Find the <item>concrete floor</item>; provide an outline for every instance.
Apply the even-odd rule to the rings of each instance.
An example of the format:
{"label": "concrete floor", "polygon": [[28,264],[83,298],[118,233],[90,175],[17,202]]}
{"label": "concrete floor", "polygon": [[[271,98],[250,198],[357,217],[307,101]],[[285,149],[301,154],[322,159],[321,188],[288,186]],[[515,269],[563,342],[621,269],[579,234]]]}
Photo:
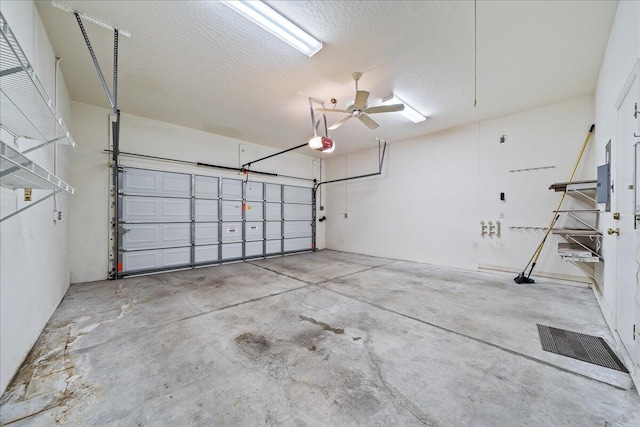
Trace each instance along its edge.
{"label": "concrete floor", "polygon": [[0,402],[0,423],[7,425],[114,425],[119,426],[208,425],[394,425],[589,426],[640,425],[640,399],[628,375],[540,350],[536,323],[601,336],[614,345],[591,290],[547,284],[516,285],[513,278],[331,251],[321,252],[120,280],[73,285]]}

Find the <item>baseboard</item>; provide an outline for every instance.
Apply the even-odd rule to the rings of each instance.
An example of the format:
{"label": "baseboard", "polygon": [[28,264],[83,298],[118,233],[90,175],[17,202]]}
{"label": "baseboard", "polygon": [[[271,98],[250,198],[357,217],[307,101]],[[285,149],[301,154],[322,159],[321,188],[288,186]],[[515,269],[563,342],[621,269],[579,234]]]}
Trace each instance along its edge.
{"label": "baseboard", "polygon": [[[543,272],[536,272],[533,276],[534,279],[542,278],[547,279],[549,283],[572,286],[579,287],[591,287],[592,283],[591,279],[583,276],[565,275],[553,273]],[[506,275],[507,274],[513,275],[515,277],[522,272],[511,268],[507,267],[482,264],[478,264],[478,270],[481,271],[493,272]]]}
{"label": "baseboard", "polygon": [[637,366],[634,365],[632,360],[622,342],[615,328],[615,319],[612,311],[598,288],[594,285],[593,291],[604,318],[613,338],[618,350],[617,354],[621,355],[623,362],[629,371],[633,383],[638,393],[640,394],[640,371]]}

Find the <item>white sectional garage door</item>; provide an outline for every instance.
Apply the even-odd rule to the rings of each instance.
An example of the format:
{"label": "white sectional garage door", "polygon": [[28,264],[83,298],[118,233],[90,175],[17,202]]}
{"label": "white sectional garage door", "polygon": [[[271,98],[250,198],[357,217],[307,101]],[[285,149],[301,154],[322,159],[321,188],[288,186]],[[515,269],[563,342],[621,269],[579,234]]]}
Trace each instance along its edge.
{"label": "white sectional garage door", "polygon": [[120,181],[120,223],[119,274],[125,275],[188,267],[312,250],[312,188],[216,177],[133,168],[123,168]]}

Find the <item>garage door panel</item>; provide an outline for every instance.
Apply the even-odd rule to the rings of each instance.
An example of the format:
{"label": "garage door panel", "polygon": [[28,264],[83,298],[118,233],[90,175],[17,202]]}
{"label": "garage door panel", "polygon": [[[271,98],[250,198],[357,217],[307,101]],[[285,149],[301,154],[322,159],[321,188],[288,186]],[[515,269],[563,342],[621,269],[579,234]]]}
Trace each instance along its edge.
{"label": "garage door panel", "polygon": [[221,241],[224,242],[242,241],[242,222],[233,222],[231,223],[222,223],[222,232]]}
{"label": "garage door panel", "polygon": [[246,220],[259,220],[263,219],[264,214],[263,209],[263,202],[246,202],[245,206],[246,206],[245,216]]}
{"label": "garage door panel", "polygon": [[218,225],[217,221],[212,223],[195,223],[195,244],[201,245],[204,244],[210,244],[218,242]]}
{"label": "garage door panel", "polygon": [[262,241],[256,241],[254,242],[246,242],[245,247],[245,256],[248,257],[252,257],[263,256],[264,253],[263,250],[264,249]]}
{"label": "garage door panel", "polygon": [[284,203],[284,217],[285,221],[290,220],[312,220],[312,206],[303,204],[288,204]]}
{"label": "garage door panel", "polygon": [[202,176],[197,175],[195,178],[195,198],[218,199],[218,178],[214,177]]}
{"label": "garage door panel", "polygon": [[287,203],[297,203],[312,204],[312,189],[303,187],[291,186],[284,185],[284,201]]}
{"label": "garage door panel", "polygon": [[242,201],[222,201],[222,221],[242,221]]}
{"label": "garage door panel", "polygon": [[122,254],[123,272],[150,271],[170,267],[188,266],[190,262],[191,251],[190,247],[182,248],[160,249],[144,251],[125,252]]}
{"label": "garage door panel", "polygon": [[266,254],[277,254],[282,252],[282,241],[283,240],[280,239],[276,240],[267,240],[266,243]]}
{"label": "garage door panel", "polygon": [[263,240],[263,222],[247,222],[245,228],[245,238],[247,241],[254,240]]}
{"label": "garage door panel", "polygon": [[189,197],[191,193],[191,176],[187,174],[165,172],[132,168],[125,168],[122,174],[122,193],[129,194],[150,195],[180,197]]}
{"label": "garage door panel", "polygon": [[148,249],[177,246],[185,246],[190,245],[190,224],[186,223],[173,224],[171,223],[160,223],[158,224],[128,224],[123,227],[126,232],[122,235],[122,245],[123,249]]}
{"label": "garage door panel", "polygon": [[122,199],[122,221],[155,222],[169,222],[190,221],[190,214],[191,208],[189,199],[177,199],[153,197],[125,196]]}
{"label": "garage door panel", "polygon": [[282,219],[282,207],[281,203],[266,203],[266,219],[269,220],[278,220]]}
{"label": "garage door panel", "polygon": [[312,235],[312,227],[310,222],[306,221],[285,221],[284,224],[284,238],[299,237],[307,237]]}
{"label": "garage door panel", "polygon": [[124,168],[121,181],[120,208],[121,246],[118,262],[122,264],[122,272],[139,274],[171,268],[178,268],[273,255],[291,252],[311,249],[312,192],[310,188],[215,177],[202,175],[157,171],[134,168]]}
{"label": "garage door panel", "polygon": [[246,200],[263,200],[264,196],[263,191],[264,187],[264,183],[254,182],[249,181],[245,186],[245,192]]}
{"label": "garage door panel", "polygon": [[222,245],[222,260],[241,259],[242,257],[242,243],[226,243]]}
{"label": "garage door panel", "polygon": [[218,200],[195,199],[195,221],[218,221]]}
{"label": "garage door panel", "polygon": [[265,187],[265,198],[267,201],[276,202],[281,202],[282,200],[282,186],[277,184],[266,184]]}
{"label": "garage door panel", "polygon": [[218,249],[218,245],[209,245],[205,246],[195,246],[195,263],[217,262],[219,259]]}
{"label": "garage door panel", "polygon": [[243,182],[240,180],[231,179],[224,178],[222,181],[222,192],[221,196],[223,199],[242,200],[242,186]]}
{"label": "garage door panel", "polygon": [[266,238],[269,239],[278,239],[282,237],[282,223],[280,222],[267,222],[266,225]]}
{"label": "garage door panel", "polygon": [[284,250],[285,252],[305,250],[310,250],[312,247],[312,237],[306,238],[300,238],[284,239]]}

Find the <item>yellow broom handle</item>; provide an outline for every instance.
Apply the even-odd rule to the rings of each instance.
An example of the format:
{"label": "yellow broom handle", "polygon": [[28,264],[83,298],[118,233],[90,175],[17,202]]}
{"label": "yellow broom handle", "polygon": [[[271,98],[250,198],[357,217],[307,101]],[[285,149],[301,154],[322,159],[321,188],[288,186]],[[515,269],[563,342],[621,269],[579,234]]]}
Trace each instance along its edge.
{"label": "yellow broom handle", "polygon": [[[536,262],[540,255],[545,242],[547,237],[551,231],[552,226],[555,222],[557,213],[553,212],[552,218],[550,222],[546,232],[541,242],[525,267],[523,271],[526,271],[532,261]],[[574,166],[570,176],[568,182],[572,181],[579,165],[581,159],[586,149],[588,143],[593,132],[595,125],[592,125],[584,141],[582,148]],[[567,193],[566,194],[566,188],[555,210],[559,210],[562,204]]]}

